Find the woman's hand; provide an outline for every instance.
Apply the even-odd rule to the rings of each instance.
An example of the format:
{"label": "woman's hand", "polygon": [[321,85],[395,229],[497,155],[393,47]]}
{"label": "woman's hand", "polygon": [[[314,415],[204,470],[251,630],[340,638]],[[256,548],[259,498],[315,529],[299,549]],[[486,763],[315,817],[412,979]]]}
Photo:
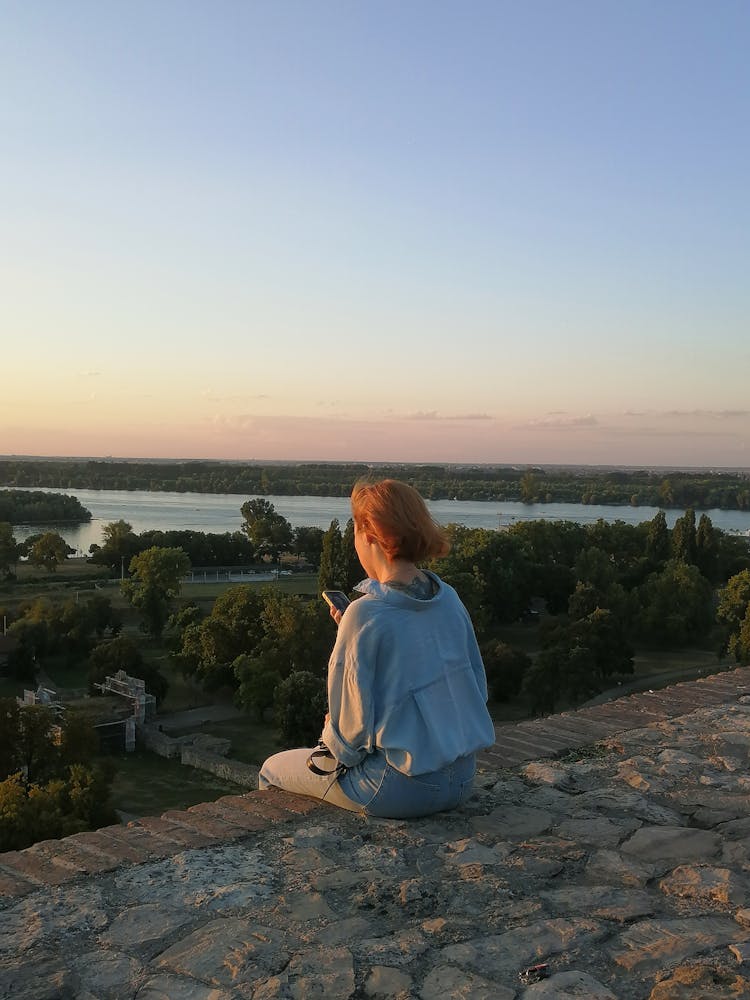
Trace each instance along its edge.
{"label": "woman's hand", "polygon": [[343,612],[336,608],[332,606],[330,608],[330,615],[338,626],[342,618]]}

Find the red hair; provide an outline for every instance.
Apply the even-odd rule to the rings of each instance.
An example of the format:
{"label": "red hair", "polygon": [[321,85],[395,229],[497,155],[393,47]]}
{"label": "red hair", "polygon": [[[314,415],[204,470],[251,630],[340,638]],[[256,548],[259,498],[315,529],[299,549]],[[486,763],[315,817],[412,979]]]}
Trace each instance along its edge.
{"label": "red hair", "polygon": [[360,480],[354,486],[351,497],[352,513],[358,529],[373,537],[389,559],[404,559],[415,563],[427,558],[445,556],[451,547],[443,529],[431,516],[424,500],[415,488],[405,483],[391,478],[374,482]]}

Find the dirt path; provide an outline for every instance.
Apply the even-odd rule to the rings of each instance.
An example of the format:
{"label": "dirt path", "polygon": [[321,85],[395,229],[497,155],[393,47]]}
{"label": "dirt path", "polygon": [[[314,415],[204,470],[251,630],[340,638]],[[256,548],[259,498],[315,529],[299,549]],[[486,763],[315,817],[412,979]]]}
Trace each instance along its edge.
{"label": "dirt path", "polygon": [[199,726],[207,722],[219,722],[241,717],[246,714],[243,710],[228,704],[207,704],[207,705],[183,711],[157,716],[156,720],[163,729],[182,729]]}

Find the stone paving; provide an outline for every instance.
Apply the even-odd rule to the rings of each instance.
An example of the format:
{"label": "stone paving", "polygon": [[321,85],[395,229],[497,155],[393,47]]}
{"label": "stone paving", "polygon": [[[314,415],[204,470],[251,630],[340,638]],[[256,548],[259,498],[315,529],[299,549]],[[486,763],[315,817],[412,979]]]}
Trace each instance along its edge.
{"label": "stone paving", "polygon": [[[750,671],[746,668],[669,689],[648,701],[640,696],[498,731],[498,746],[484,756],[475,794],[462,810],[416,821],[374,820],[275,791],[248,793],[27,849],[0,856],[0,997],[15,1000],[339,1000],[387,997],[399,1000],[534,1000],[544,998],[609,1000],[720,1000],[750,997]],[[506,735],[519,760],[494,758]],[[544,752],[526,756],[535,734]],[[546,967],[523,978],[524,971],[541,962]]]}

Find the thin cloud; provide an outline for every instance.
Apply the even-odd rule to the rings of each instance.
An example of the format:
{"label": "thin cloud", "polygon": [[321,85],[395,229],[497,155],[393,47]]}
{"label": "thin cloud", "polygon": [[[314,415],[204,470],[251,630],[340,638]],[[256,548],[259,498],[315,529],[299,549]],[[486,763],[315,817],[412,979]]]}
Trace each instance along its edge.
{"label": "thin cloud", "polygon": [[235,402],[246,403],[254,401],[265,400],[271,398],[268,394],[260,394],[222,395],[216,394],[210,389],[205,389],[200,392],[201,397],[207,401],[217,403],[231,403]]}
{"label": "thin cloud", "polygon": [[750,417],[750,409],[727,409],[723,410],[697,409],[685,410],[676,409],[660,411],[627,411],[622,415],[628,418],[634,418],[647,417],[651,419],[682,419],[691,418],[715,420],[725,420],[742,419]]}
{"label": "thin cloud", "polygon": [[572,429],[598,426],[599,422],[593,414],[579,415],[567,415],[563,413],[548,413],[545,417],[532,419],[521,425],[521,429],[541,430]]}
{"label": "thin cloud", "polygon": [[[472,421],[491,421],[494,419],[491,415],[484,413],[450,414],[441,415],[437,410],[431,411],[418,411],[405,415],[401,418],[410,421],[438,421],[449,422]],[[394,416],[390,410],[387,415]]]}
{"label": "thin cloud", "polygon": [[86,378],[93,377],[97,377],[102,375],[101,371],[93,370],[83,371],[78,373],[78,376]]}
{"label": "thin cloud", "polygon": [[405,420],[416,421],[432,421],[440,419],[437,411],[418,411],[405,416]]}

